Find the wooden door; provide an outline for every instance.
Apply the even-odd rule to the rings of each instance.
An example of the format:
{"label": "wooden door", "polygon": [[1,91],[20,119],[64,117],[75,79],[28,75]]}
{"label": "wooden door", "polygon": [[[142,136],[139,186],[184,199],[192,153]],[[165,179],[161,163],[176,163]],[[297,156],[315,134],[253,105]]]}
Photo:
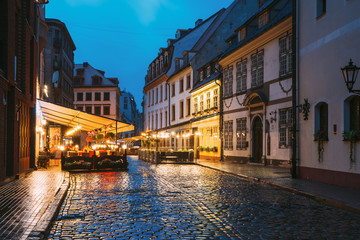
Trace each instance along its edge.
{"label": "wooden door", "polygon": [[263,128],[261,119],[258,117],[256,117],[253,122],[253,129],[252,127],[253,135],[252,143],[253,149],[253,162],[257,163],[261,163],[261,161],[263,153]]}

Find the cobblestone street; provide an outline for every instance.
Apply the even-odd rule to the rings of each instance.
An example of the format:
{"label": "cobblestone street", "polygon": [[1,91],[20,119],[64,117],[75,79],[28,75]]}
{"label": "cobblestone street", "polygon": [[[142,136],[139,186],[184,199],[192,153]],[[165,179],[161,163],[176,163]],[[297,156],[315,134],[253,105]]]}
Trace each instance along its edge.
{"label": "cobblestone street", "polygon": [[276,188],[196,165],[152,165],[139,161],[134,157],[129,157],[129,171],[125,172],[81,173],[71,175],[71,185],[58,217],[51,229],[49,239],[65,239],[69,238],[82,239],[184,239],[357,239],[360,234],[360,215],[340,209]]}

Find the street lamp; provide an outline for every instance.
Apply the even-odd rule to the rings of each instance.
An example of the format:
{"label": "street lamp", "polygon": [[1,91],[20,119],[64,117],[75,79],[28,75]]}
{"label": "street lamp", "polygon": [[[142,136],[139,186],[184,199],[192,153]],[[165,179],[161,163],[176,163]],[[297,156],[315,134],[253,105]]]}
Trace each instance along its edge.
{"label": "street lamp", "polygon": [[34,0],[34,3],[37,4],[47,4],[50,2],[47,0]]}
{"label": "street lamp", "polygon": [[344,80],[349,91],[351,94],[351,92],[356,93],[360,93],[360,90],[353,90],[354,84],[355,84],[358,73],[358,72],[360,68],[355,65],[353,65],[352,59],[350,59],[349,64],[343,68],[341,68],[343,74]]}

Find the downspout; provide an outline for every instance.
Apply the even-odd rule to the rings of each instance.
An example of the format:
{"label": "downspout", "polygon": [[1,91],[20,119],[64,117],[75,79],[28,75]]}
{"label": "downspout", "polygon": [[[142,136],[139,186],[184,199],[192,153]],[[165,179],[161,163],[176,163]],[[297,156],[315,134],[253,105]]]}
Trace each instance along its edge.
{"label": "downspout", "polygon": [[223,98],[222,75],[221,71],[219,77],[220,84],[219,85],[215,79],[215,83],[219,86],[219,120],[220,144],[220,161],[224,161],[224,157],[223,142],[223,100],[222,102]]}
{"label": "downspout", "polygon": [[297,116],[299,114],[296,114],[298,110],[297,107],[297,83],[296,79],[297,75],[297,24],[297,0],[292,0],[292,57],[292,94],[292,120],[293,118],[292,125],[292,146],[291,169],[291,174],[292,178],[297,178],[297,137],[298,139],[297,132],[298,121]]}

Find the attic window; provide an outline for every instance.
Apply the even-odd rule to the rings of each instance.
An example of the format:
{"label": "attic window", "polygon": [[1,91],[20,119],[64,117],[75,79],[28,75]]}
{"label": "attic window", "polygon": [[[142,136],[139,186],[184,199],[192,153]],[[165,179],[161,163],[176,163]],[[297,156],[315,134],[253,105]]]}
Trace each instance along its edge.
{"label": "attic window", "polygon": [[263,27],[267,24],[269,20],[269,15],[267,10],[266,12],[265,12],[259,16],[258,17],[258,27],[259,29]]}
{"label": "attic window", "polygon": [[246,36],[246,27],[242,27],[238,32],[238,40],[239,42],[244,40]]}
{"label": "attic window", "polygon": [[101,77],[97,76],[93,76],[92,79],[92,85],[100,85],[101,83],[101,79],[102,81]]}
{"label": "attic window", "polygon": [[78,73],[75,75],[81,76],[83,74],[84,70],[83,68],[78,68],[80,69],[76,69],[76,73]]}

